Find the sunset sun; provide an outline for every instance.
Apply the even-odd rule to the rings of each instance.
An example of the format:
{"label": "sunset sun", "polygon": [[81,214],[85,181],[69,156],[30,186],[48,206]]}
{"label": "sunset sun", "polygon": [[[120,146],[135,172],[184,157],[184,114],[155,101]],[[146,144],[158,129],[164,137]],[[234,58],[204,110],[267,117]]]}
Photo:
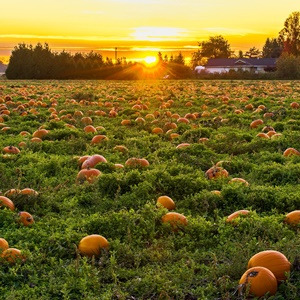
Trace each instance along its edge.
{"label": "sunset sun", "polygon": [[144,60],[145,64],[147,65],[151,65],[155,63],[156,63],[157,59],[155,56],[146,56]]}

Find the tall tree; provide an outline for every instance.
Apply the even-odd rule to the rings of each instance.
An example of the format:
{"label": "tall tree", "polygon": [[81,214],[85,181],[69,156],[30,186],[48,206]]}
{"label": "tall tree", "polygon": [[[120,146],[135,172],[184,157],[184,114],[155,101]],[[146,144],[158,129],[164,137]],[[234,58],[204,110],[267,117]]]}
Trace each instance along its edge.
{"label": "tall tree", "polygon": [[258,48],[254,47],[251,47],[244,55],[244,57],[249,58],[259,58],[261,56],[261,52]]}
{"label": "tall tree", "polygon": [[279,39],[280,41],[284,46],[283,52],[294,55],[299,56],[300,54],[300,12],[293,12],[286,20],[284,24],[284,28],[279,32]]}
{"label": "tall tree", "polygon": [[207,41],[200,42],[199,45],[201,49],[200,52],[202,57],[213,58],[228,58],[232,55],[232,51],[231,50],[230,45],[226,39],[223,36],[219,35],[220,36],[215,36],[209,37],[209,40]]}
{"label": "tall tree", "polygon": [[180,51],[179,54],[176,56],[175,57],[173,61],[174,63],[183,65],[185,64],[184,57]]}
{"label": "tall tree", "polygon": [[223,36],[219,35],[217,36],[213,36],[209,37],[209,40],[200,42],[198,44],[200,48],[197,52],[192,53],[192,56],[191,63],[194,68],[195,66],[205,64],[208,58],[228,58],[232,56],[233,52],[230,47],[230,45],[226,39]]}
{"label": "tall tree", "polygon": [[279,39],[273,38],[274,39],[267,38],[267,39],[264,46],[263,45],[262,57],[267,58],[276,58],[280,57],[281,54],[283,49],[282,50],[282,46],[278,40]]}

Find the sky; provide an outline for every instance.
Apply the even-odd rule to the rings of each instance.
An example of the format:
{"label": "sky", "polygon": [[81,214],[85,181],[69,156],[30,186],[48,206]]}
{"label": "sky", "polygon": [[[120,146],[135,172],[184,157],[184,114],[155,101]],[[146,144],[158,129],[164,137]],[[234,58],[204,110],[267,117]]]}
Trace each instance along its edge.
{"label": "sky", "polygon": [[34,44],[47,42],[53,50],[59,51],[63,49],[70,51],[99,51],[105,56],[113,55],[114,48],[118,46],[118,55],[133,58],[156,54],[160,49],[169,54],[181,50],[188,55],[197,48],[199,42],[205,40],[210,36],[221,34],[228,40],[233,50],[246,50],[253,46],[261,49],[267,37],[276,37],[283,26],[285,19],[294,11],[299,11],[300,5],[300,0],[254,0],[250,2],[237,0],[96,0],[0,0],[0,59],[7,59],[15,45],[21,42]]}

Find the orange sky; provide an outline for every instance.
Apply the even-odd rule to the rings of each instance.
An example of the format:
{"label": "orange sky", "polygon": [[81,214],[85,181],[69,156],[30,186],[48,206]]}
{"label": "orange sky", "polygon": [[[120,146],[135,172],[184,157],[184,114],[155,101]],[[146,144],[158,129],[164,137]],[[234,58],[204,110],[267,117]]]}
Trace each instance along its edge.
{"label": "orange sky", "polygon": [[135,58],[157,53],[160,49],[168,54],[177,53],[182,50],[187,57],[197,46],[197,42],[206,39],[212,35],[221,34],[228,40],[233,50],[246,50],[253,46],[261,48],[267,37],[275,37],[282,28],[285,20],[291,12],[299,10],[299,0],[293,0],[264,0],[253,0],[249,3],[238,0],[184,0],[75,0],[71,1],[61,0],[11,0],[1,3],[0,40],[0,57],[9,56],[13,46],[20,42],[32,43],[41,42],[48,42],[51,48],[58,51],[64,49],[76,51],[94,50],[99,51],[105,56],[112,56],[114,47],[119,47],[119,56],[125,56],[129,58]]}

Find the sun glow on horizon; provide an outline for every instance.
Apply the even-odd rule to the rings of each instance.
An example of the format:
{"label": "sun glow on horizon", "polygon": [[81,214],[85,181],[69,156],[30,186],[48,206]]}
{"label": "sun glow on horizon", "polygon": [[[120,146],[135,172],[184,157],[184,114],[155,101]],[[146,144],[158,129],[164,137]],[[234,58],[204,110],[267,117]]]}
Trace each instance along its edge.
{"label": "sun glow on horizon", "polygon": [[154,56],[147,56],[144,58],[144,62],[147,64],[145,65],[152,65],[157,62],[157,58]]}

